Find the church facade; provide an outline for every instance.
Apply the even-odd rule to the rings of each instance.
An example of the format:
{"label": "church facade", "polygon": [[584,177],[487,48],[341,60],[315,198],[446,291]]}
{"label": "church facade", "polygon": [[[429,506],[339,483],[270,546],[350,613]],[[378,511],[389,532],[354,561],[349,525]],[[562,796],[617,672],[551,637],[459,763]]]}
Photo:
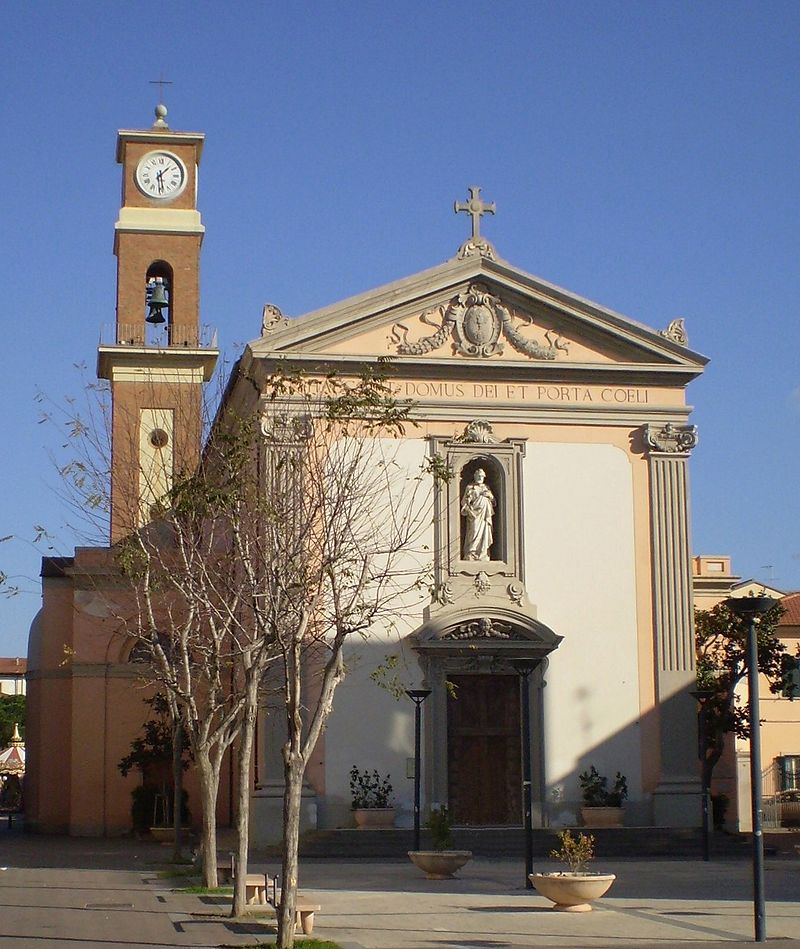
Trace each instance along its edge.
{"label": "church facade", "polygon": [[[319,828],[351,826],[349,773],[352,766],[390,775],[401,827],[413,820],[414,704],[375,685],[375,670],[390,665],[404,688],[428,690],[422,709],[422,804],[448,803],[456,823],[479,826],[521,825],[523,768],[530,762],[533,823],[544,827],[576,823],[580,799],[578,774],[593,765],[604,775],[625,774],[629,788],[626,824],[688,827],[699,823],[690,539],[688,465],[697,437],[686,395],[707,361],[689,348],[681,320],[657,331],[548,283],[503,259],[479,229],[487,206],[474,187],[462,209],[472,218],[472,233],[452,258],[436,267],[303,316],[286,318],[274,304],[264,307],[261,335],[245,348],[224,397],[260,412],[253,385],[287,362],[309,374],[352,376],[387,356],[391,383],[399,399],[411,399],[416,426],[406,431],[399,456],[410,471],[435,454],[447,462],[453,477],[438,486],[427,540],[434,578],[426,601],[347,651],[348,676],[337,692],[332,716],[308,770],[303,821]],[[197,271],[202,228],[194,201],[202,135],[173,132],[157,123],[151,131],[119,133],[125,185],[117,234],[119,278],[117,331],[99,352],[98,367],[125,412],[116,414],[112,542],[125,530],[124,498],[140,517],[168,472],[197,458],[199,427],[180,430],[214,365],[215,343],[200,332]],[[32,825],[87,833],[88,822],[70,817],[68,801],[58,822],[45,815],[55,782],[82,786],[67,759],[99,757],[91,766],[108,798],[127,786],[113,768],[142,718],[125,684],[136,678],[126,651],[80,577],[82,569],[99,569],[102,551],[81,551],[72,561],[47,564],[43,610],[33,629],[29,660]],[[278,712],[266,700],[259,719],[251,833],[258,843],[279,837],[282,784]],[[55,727],[65,729],[62,764],[50,766],[33,749]],[[166,335],[158,345],[147,338],[153,299],[170,303]],[[120,809],[91,832],[119,833],[126,819]],[[160,193],[156,154],[166,159],[168,194]],[[148,309],[141,308],[142,288],[159,284]],[[67,613],[72,664],[62,666]],[[134,485],[134,470],[161,473]],[[103,701],[103,721],[90,711]],[[163,399],[152,402],[163,381]]]}

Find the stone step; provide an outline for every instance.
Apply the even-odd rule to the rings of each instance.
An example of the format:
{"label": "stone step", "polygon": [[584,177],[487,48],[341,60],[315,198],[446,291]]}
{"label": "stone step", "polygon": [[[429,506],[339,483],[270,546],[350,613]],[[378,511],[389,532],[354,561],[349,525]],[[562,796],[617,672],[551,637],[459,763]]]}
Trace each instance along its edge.
{"label": "stone step", "polygon": [[[703,850],[700,830],[692,828],[671,829],[643,827],[639,828],[613,828],[583,829],[595,836],[595,853],[603,857],[637,857],[641,856],[698,858]],[[381,857],[402,856],[413,847],[413,830],[394,829],[364,830],[349,829],[322,831],[302,836],[300,854],[305,857]],[[455,828],[453,832],[453,849],[471,850],[476,856],[519,858],[525,854],[525,832],[521,828]],[[712,854],[720,856],[749,856],[748,835],[715,833],[712,838]],[[533,834],[533,854],[540,859],[547,856],[557,845],[556,830],[534,829]],[[420,849],[432,849],[429,835],[423,830]]]}

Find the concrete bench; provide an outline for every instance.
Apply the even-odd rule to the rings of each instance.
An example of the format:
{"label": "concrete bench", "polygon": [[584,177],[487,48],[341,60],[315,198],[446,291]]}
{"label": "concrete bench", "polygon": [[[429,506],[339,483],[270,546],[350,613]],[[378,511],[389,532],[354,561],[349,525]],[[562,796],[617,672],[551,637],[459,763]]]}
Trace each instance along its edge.
{"label": "concrete bench", "polygon": [[[245,882],[245,897],[248,904],[260,904],[264,905],[268,904],[267,893],[270,878],[268,874],[262,873],[248,872]],[[235,884],[236,868],[236,860],[234,852],[226,858],[219,858],[217,862],[218,884],[223,885],[231,885]]]}
{"label": "concrete bench", "polygon": [[[248,905],[271,905],[277,912],[280,898],[277,875],[271,876],[267,873],[248,873],[245,882],[245,898]],[[315,913],[320,911],[321,907],[298,892],[295,901],[295,929],[301,929],[305,935],[311,935],[313,931]],[[218,873],[220,883],[235,883],[235,854],[231,853],[229,858],[218,860]]]}
{"label": "concrete bench", "polygon": [[[295,896],[295,930],[301,929],[305,935],[311,935],[313,931],[315,915],[321,908],[319,904],[314,903],[298,891]],[[277,876],[271,879],[267,894],[267,899],[277,912],[280,897],[277,888]]]}

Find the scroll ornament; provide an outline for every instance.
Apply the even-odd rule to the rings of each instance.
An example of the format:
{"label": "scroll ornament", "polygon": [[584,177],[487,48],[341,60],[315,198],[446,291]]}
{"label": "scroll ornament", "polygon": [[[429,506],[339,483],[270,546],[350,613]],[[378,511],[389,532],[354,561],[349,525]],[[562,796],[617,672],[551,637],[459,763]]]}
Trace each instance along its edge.
{"label": "scroll ornament", "polygon": [[682,318],[677,318],[670,322],[666,330],[662,330],[660,335],[680,345],[684,346],[688,346],[688,336],[685,327],[685,320]]}
{"label": "scroll ornament", "polygon": [[279,330],[284,328],[289,325],[289,320],[282,313],[279,307],[273,304],[267,304],[263,307],[262,316],[261,336],[268,336]]}

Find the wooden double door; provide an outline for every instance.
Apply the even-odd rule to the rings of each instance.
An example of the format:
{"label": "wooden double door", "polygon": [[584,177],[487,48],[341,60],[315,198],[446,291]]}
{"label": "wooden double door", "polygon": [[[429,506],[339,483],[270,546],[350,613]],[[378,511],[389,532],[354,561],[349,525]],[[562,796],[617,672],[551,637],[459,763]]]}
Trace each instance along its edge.
{"label": "wooden double door", "polygon": [[447,702],[448,789],[449,805],[454,823],[470,825],[522,825],[520,687],[517,675],[451,675],[447,677],[455,687]]}

